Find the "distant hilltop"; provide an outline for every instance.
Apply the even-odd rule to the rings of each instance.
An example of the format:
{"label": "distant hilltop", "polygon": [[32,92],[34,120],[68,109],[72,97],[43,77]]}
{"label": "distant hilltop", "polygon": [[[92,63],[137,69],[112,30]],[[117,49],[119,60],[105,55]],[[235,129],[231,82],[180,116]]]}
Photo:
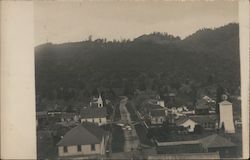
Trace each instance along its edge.
{"label": "distant hilltop", "polygon": [[65,88],[98,88],[102,87],[107,88],[123,88],[127,85],[134,89],[139,88],[144,88],[157,89],[171,84],[177,88],[188,80],[199,86],[217,85],[222,84],[231,91],[238,89],[240,82],[239,40],[239,26],[235,22],[215,29],[202,29],[183,39],[164,33],[155,32],[151,34],[146,34],[132,40],[120,40],[108,41],[104,39],[91,40],[91,39],[80,42],[75,42],[59,44],[54,44],[50,43],[41,45],[35,48],[36,68],[36,82],[37,92],[44,96],[53,91],[63,86]]}

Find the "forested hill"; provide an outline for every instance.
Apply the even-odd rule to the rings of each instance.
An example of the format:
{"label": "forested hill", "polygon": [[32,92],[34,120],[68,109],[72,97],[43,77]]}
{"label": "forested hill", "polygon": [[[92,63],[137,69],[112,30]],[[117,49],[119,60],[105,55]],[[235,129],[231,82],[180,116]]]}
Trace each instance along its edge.
{"label": "forested hill", "polygon": [[79,90],[80,89],[87,89],[90,91],[96,88],[128,88],[131,92],[137,88],[142,90],[148,88],[158,90],[163,87],[174,88],[178,90],[182,84],[192,82],[197,86],[222,85],[233,92],[240,84],[239,44],[239,33],[238,24],[229,24],[227,25],[213,29],[202,29],[182,40],[178,37],[157,32],[136,38],[132,41],[127,40],[117,41],[107,41],[104,39],[90,40],[79,42],[59,44],[53,44],[49,43],[38,46],[35,49],[36,79],[36,83],[37,93],[43,97],[53,98],[53,93],[63,88],[64,90],[71,89]]}

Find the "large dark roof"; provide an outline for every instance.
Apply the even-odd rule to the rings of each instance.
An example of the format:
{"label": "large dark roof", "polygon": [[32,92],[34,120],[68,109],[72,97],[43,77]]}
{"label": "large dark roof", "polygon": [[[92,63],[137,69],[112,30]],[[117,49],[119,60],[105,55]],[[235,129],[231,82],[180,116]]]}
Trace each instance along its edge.
{"label": "large dark roof", "polygon": [[144,103],[144,107],[145,107],[150,110],[161,109],[165,109],[163,107],[157,104],[149,103]]}
{"label": "large dark roof", "polygon": [[81,112],[81,118],[101,118],[106,117],[107,114],[106,109],[105,107],[100,108],[96,107],[87,107],[89,108],[82,109]]}
{"label": "large dark roof", "polygon": [[203,123],[215,123],[217,119],[217,116],[215,115],[191,115],[193,116],[185,117],[181,117],[177,120],[176,121],[175,123],[178,125],[180,125],[187,121],[189,119],[195,122],[200,124]]}
{"label": "large dark roof", "polygon": [[200,99],[202,100],[198,100],[196,105],[196,109],[209,109],[209,107],[208,102],[204,99]]}
{"label": "large dark roof", "polygon": [[177,160],[190,159],[188,160],[193,159],[219,159],[220,157],[218,152],[211,152],[207,153],[187,153],[171,154],[164,154],[152,155],[148,156],[148,160]]}
{"label": "large dark roof", "polygon": [[211,148],[224,147],[232,147],[236,146],[236,145],[227,139],[217,134],[213,134],[213,135],[208,136],[199,140],[203,145],[204,146],[207,148]]}
{"label": "large dark roof", "polygon": [[102,141],[102,137],[107,133],[105,131],[96,125],[91,123],[85,122],[83,122],[83,123],[79,125],[67,132],[63,138],[61,139],[57,145],[60,146],[80,145],[89,144],[97,144],[101,142]]}
{"label": "large dark roof", "polygon": [[165,111],[166,110],[152,110],[151,112],[151,116],[154,117],[162,117],[166,116]]}
{"label": "large dark roof", "polygon": [[217,120],[217,116],[215,115],[192,115],[194,116],[189,116],[189,120],[190,119],[198,123],[213,122],[215,122]]}

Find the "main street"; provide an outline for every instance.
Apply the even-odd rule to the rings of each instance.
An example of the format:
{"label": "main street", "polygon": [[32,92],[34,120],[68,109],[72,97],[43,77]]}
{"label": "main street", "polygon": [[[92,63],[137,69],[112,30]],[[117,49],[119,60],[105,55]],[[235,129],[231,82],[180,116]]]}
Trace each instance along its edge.
{"label": "main street", "polygon": [[128,99],[127,97],[122,97],[122,100],[120,101],[120,105],[121,121],[124,124],[129,124],[127,125],[131,126],[131,130],[126,129],[122,130],[124,131],[125,144],[124,142],[124,152],[127,152],[132,151],[137,149],[140,143],[135,129],[133,124],[132,123],[129,112],[128,111],[126,107],[126,106]]}

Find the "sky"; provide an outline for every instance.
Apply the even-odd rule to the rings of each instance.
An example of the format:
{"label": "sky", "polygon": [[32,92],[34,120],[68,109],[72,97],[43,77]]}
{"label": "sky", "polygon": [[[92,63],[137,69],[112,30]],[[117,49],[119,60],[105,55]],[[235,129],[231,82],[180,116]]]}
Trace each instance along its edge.
{"label": "sky", "polygon": [[176,1],[146,0],[142,1],[124,0],[108,0],[104,1],[98,0],[93,1],[81,0],[62,1],[64,0],[50,1],[36,1],[34,9],[35,17],[34,16],[35,26],[35,44],[38,45],[49,42],[56,43],[62,43],[80,41],[86,40],[92,34],[93,39],[102,38],[106,38],[109,40],[133,39],[141,35],[156,32],[163,32],[184,38],[198,30],[204,28],[214,28],[222,26],[232,22],[238,23],[238,2],[230,0],[228,1],[219,0],[213,1]]}

